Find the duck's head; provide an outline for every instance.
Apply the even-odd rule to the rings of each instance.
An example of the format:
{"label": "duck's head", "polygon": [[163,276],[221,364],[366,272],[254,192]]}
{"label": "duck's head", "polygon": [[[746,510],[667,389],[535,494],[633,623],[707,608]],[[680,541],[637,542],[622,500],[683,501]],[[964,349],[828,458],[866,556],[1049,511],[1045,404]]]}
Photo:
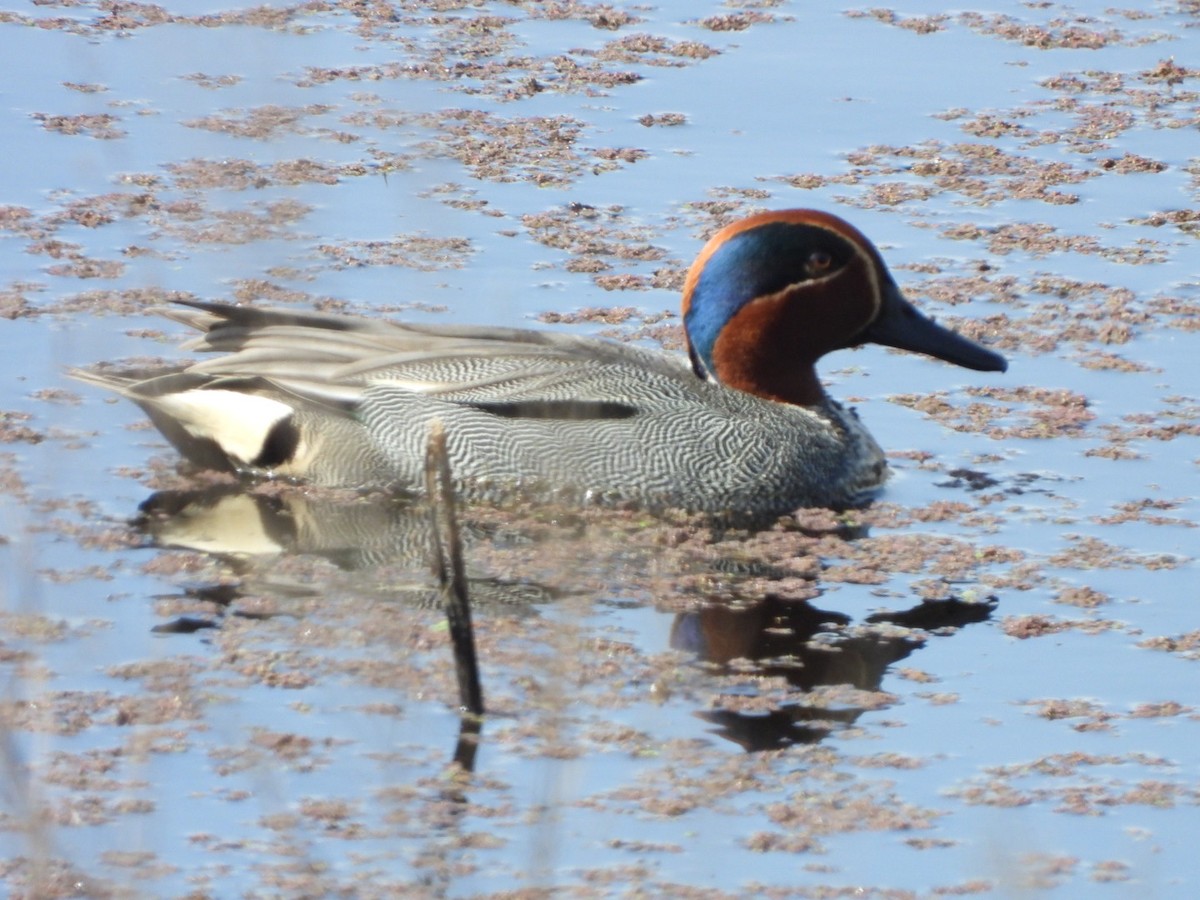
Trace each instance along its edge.
{"label": "duck's head", "polygon": [[683,294],[683,315],[692,363],[698,375],[712,377],[729,386],[776,401],[815,406],[825,397],[813,365],[826,352],[872,342],[926,354],[978,371],[1005,371],[1004,357],[938,324],[922,314],[903,297],[876,248],[861,232],[837,216],[814,210],[796,209],[759,214],[728,225],[710,239],[688,271]]}

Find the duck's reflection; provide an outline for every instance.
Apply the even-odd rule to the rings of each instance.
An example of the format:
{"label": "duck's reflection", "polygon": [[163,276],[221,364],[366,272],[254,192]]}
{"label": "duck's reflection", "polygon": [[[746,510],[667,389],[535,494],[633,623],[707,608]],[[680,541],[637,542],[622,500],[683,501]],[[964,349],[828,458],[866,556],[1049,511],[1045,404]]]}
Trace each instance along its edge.
{"label": "duck's reflection", "polygon": [[142,503],[137,524],[161,546],[191,549],[237,559],[288,554],[307,554],[323,557],[345,569],[360,569],[401,559],[423,560],[428,551],[428,513],[410,504],[386,501],[378,496],[328,491],[309,494],[298,490],[244,490],[239,484],[224,484],[203,490],[158,492]]}
{"label": "duck's reflection", "polygon": [[[321,557],[348,571],[401,565],[423,574],[429,551],[429,511],[422,505],[374,496],[292,490],[247,491],[235,485],[204,491],[158,493],[142,504],[140,526],[157,545],[213,553],[231,562],[248,581],[266,567],[263,561],[302,554]],[[828,685],[847,685],[864,692],[878,692],[888,667],[922,647],[930,632],[942,632],[987,619],[995,602],[925,601],[905,611],[874,614],[856,625],[846,613],[820,609],[805,601],[766,595],[751,600],[694,596],[693,611],[677,614],[671,633],[671,647],[691,653],[720,671],[744,671],[748,664],[758,676],[780,677],[800,695]],[[736,702],[696,714],[717,726],[715,733],[752,751],[820,740],[836,728],[854,722],[864,711],[862,704],[832,704],[824,697],[774,705],[768,712],[736,709]],[[568,589],[575,574],[567,564],[553,587],[530,580],[478,574],[469,579],[472,606],[484,615],[530,614]],[[531,540],[518,525],[499,527],[470,523],[463,528],[468,553],[517,547]],[[198,588],[214,606],[229,610],[239,595],[237,585]],[[439,602],[431,581],[417,574],[408,590],[422,606]],[[157,630],[188,632],[220,622],[185,615]],[[764,570],[757,566],[752,574],[761,582]],[[721,581],[731,582],[727,568]]]}
{"label": "duck's reflection", "polygon": [[[427,575],[430,548],[428,508],[397,498],[337,491],[306,492],[292,489],[248,491],[237,485],[223,485],[202,490],[157,492],[141,504],[135,524],[159,547],[193,550],[222,558],[235,571],[262,589],[265,578],[272,593],[306,589],[303,585],[285,584],[270,578],[271,561],[282,557],[302,555],[323,558],[342,570],[356,571],[388,566],[413,572],[410,579],[388,582],[392,591],[421,606],[436,606],[441,600]],[[499,606],[522,612],[557,598],[558,593],[550,587],[521,580],[490,577],[469,578],[472,602],[480,608]],[[214,602],[218,609],[228,610],[239,594],[238,585],[223,584],[188,589],[193,597]],[[204,623],[177,621],[160,626],[159,631],[194,631]],[[474,528],[468,536],[474,544],[496,537],[492,530]]]}
{"label": "duck's reflection", "polygon": [[[863,626],[853,627],[850,615],[819,609],[804,601],[768,596],[749,606],[712,605],[677,617],[671,632],[672,647],[693,652],[700,658],[723,667],[740,660],[754,661],[759,675],[780,677],[801,691],[810,692],[823,685],[848,685],[861,691],[879,692],[887,668],[920,648],[925,642],[924,630],[935,631],[986,620],[994,608],[994,602],[970,603],[954,599],[923,602],[910,610],[872,614]],[[821,740],[837,726],[853,723],[865,710],[859,706],[801,702],[787,704],[766,712],[745,712],[723,708],[696,714],[718,726],[717,733],[751,751]]]}

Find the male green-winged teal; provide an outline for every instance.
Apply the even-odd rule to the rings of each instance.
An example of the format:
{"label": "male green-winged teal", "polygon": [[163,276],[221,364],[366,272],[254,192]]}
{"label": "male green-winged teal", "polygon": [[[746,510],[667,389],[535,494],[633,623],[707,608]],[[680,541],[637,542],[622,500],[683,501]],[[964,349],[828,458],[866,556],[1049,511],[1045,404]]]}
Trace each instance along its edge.
{"label": "male green-winged teal", "polygon": [[844,507],[865,501],[888,476],[883,452],[854,414],[828,397],[816,375],[814,363],[826,352],[872,342],[928,354],[970,369],[1003,372],[1003,357],[933,322],[905,301],[876,248],[859,231],[835,215],[811,210],[791,210],[754,215],[723,228],[706,244],[688,272],[682,297],[689,358],[595,338],[522,329],[448,325],[408,325],[351,317],[196,303],[166,314],[202,332],[187,347],[222,355],[145,379],[95,372],[77,374],[134,400],[183,456],[202,466],[328,485],[417,487],[421,484],[428,423],[439,418],[446,427],[452,468],[467,495],[536,486],[663,508],[766,517],[806,506]]}

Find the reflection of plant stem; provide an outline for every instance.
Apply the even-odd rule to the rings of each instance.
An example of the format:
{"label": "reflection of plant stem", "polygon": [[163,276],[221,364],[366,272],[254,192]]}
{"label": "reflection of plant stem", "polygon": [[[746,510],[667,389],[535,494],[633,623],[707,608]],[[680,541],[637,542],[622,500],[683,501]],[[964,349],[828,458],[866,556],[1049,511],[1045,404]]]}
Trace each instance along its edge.
{"label": "reflection of plant stem", "polygon": [[454,654],[461,706],[471,715],[482,716],[484,710],[460,535],[457,519],[444,427],[439,419],[431,423],[427,447],[425,470],[426,489],[430,504],[431,536],[434,556],[433,567],[439,581]]}
{"label": "reflection of plant stem", "polygon": [[[69,879],[77,896],[108,897],[114,893],[111,888],[89,875],[58,852],[51,829],[54,819],[46,801],[36,789],[33,766],[23,758],[16,734],[21,721],[16,711],[20,708],[19,698],[25,680],[23,663],[8,669],[10,674],[0,691],[0,799],[15,828],[23,831],[29,848],[29,859],[21,861],[27,869],[25,896],[38,897],[60,895],[64,880]],[[20,605],[34,607],[39,613],[44,604],[38,588],[35,551],[31,540],[18,540],[9,545],[13,573],[21,577],[23,583],[19,597]],[[7,596],[0,596],[0,609],[14,609]],[[3,880],[10,885],[19,877],[14,870]],[[46,472],[47,483],[55,483],[57,473]],[[51,704],[45,704],[43,715],[52,718]],[[38,731],[37,723],[30,721],[25,730]],[[36,759],[41,748],[35,744],[32,751]],[[36,709],[37,705],[31,702],[28,708]]]}
{"label": "reflection of plant stem", "polygon": [[482,728],[482,717],[471,714],[461,717],[459,736],[455,749],[454,760],[464,772],[474,772],[475,760]]}
{"label": "reflection of plant stem", "polygon": [[[11,730],[6,723],[0,723],[0,777],[6,805],[12,812],[15,820],[23,824],[30,849],[31,862],[28,880],[32,896],[42,896],[42,890],[64,874],[60,871],[56,873],[51,864],[57,856],[52,837],[47,828],[49,816],[45,803],[35,794],[27,768],[21,761]],[[69,874],[81,896],[98,897],[108,896],[110,892],[91,877],[78,870],[75,866],[65,863]]]}

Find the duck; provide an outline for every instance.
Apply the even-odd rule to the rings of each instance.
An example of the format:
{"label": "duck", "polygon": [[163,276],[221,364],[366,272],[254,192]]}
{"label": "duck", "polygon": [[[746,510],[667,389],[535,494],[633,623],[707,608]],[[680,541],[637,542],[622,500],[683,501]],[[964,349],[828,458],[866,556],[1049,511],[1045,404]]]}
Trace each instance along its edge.
{"label": "duck", "polygon": [[753,214],[721,228],[703,246],[686,274],[681,297],[687,355],[589,336],[532,329],[450,324],[408,324],[353,316],[186,300],[159,312],[200,333],[182,346],[210,357],[150,373],[102,366],[73,375],[134,401],[183,457],[200,467],[321,486],[421,491],[428,429],[441,421],[457,491],[469,499],[543,490],[580,501],[755,518],[780,516],[804,507],[849,508],[871,502],[889,477],[885,454],[855,413],[826,394],[815,365],[826,353],[870,343],[921,353],[970,370],[1003,373],[1005,357],[933,321],[905,298],[876,248],[857,228],[834,214],[808,208]]}

